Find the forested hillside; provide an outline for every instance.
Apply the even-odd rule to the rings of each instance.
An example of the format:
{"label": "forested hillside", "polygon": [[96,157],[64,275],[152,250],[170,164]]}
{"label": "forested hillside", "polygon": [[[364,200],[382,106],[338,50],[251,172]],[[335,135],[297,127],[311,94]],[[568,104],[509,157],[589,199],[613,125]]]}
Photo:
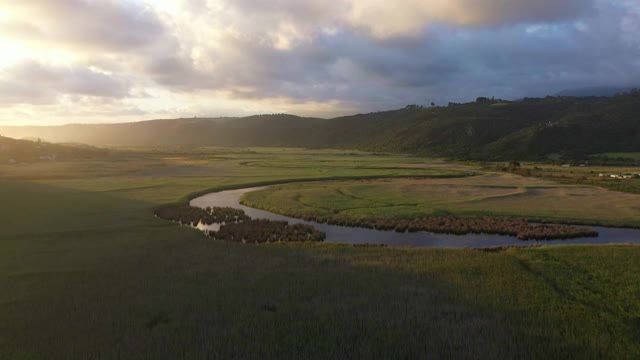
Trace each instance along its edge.
{"label": "forested hillside", "polygon": [[640,151],[640,91],[635,90],[613,97],[554,97],[525,99],[514,102],[479,97],[476,102],[436,107],[408,106],[404,109],[328,119],[306,118],[281,114],[236,118],[155,120],[135,123],[100,125],[70,125],[55,127],[0,127],[1,134],[17,138],[30,136],[57,142],[77,142],[98,145],[156,146],[160,145],[273,146],[353,148],[375,151],[402,152],[435,156],[491,160],[514,159],[541,159],[552,155],[570,158],[605,152],[625,152]]}

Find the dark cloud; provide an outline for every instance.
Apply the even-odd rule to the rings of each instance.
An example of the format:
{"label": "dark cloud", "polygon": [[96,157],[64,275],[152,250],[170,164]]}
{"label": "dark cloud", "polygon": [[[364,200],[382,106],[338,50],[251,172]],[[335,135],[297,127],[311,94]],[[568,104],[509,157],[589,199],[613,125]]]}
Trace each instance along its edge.
{"label": "dark cloud", "polygon": [[277,26],[283,23],[294,24],[299,28],[309,29],[327,27],[338,27],[344,30],[351,29],[373,36],[380,40],[420,36],[422,30],[436,23],[460,26],[485,27],[493,27],[525,23],[549,23],[562,22],[579,18],[594,13],[594,0],[455,0],[399,0],[395,1],[381,0],[337,0],[333,1],[313,0],[302,1],[294,0],[263,1],[258,0],[224,0],[219,2],[232,14],[239,14],[263,26]]}
{"label": "dark cloud", "polygon": [[[289,0],[266,4],[243,0],[234,4],[247,11],[254,5],[265,26],[261,29],[245,28],[241,35],[224,39],[222,52],[211,51],[208,56],[216,59],[217,66],[199,76],[182,78],[199,80],[181,87],[207,87],[229,89],[240,87],[252,89],[234,92],[235,96],[248,98],[289,97],[300,100],[330,101],[339,100],[353,103],[366,110],[434,99],[440,102],[469,100],[481,95],[494,95],[506,98],[516,98],[529,95],[544,96],[569,87],[640,82],[639,45],[629,40],[640,33],[630,23],[638,23],[640,16],[622,5],[605,2],[579,1],[478,1],[464,0],[449,2],[449,7],[434,4],[434,13],[446,14],[449,9],[466,8],[462,14],[441,17],[440,21],[427,26],[411,39],[381,39],[364,34],[354,26],[344,26],[331,32],[324,31],[321,23],[310,31],[308,24],[314,22],[304,14],[313,14],[319,3],[313,1],[293,6]],[[299,30],[307,35],[288,50],[278,49],[263,39],[266,29],[278,29],[277,22],[290,17],[308,23]],[[287,13],[291,8],[296,17],[275,15],[278,11]],[[326,13],[324,7],[317,19],[322,20]],[[386,1],[379,9],[388,9]],[[417,3],[408,1],[408,8]],[[202,81],[209,74],[210,82]],[[472,25],[464,28],[460,23]]]}
{"label": "dark cloud", "polygon": [[[525,73],[536,73],[536,67],[547,74],[566,73],[574,58],[585,49],[582,43],[572,44],[579,35],[568,20],[596,19],[593,1],[571,0],[560,2],[545,1],[459,0],[448,2],[407,0],[399,4],[383,1],[342,0],[337,2],[284,0],[269,2],[250,0],[223,1],[214,6],[204,1],[189,1],[190,20],[197,24],[208,23],[231,30],[216,38],[215,46],[200,45],[201,57],[207,60],[206,66],[193,60],[189,53],[164,55],[144,60],[143,72],[161,85],[183,92],[207,89],[226,91],[234,97],[248,99],[289,98],[293,101],[345,101],[366,107],[372,104],[396,104],[428,98],[471,98],[480,92],[523,93],[535,82],[537,87],[542,81],[524,81]],[[522,23],[550,24],[567,28],[555,36],[537,37],[530,35]],[[403,27],[395,28],[398,19],[393,16],[403,16],[422,30],[415,33]],[[375,37],[376,28],[390,27],[390,32],[407,31],[394,38]],[[547,88],[559,87],[560,80],[553,75],[545,80]],[[285,38],[284,46],[279,46],[281,37]],[[515,77],[523,84],[513,84]],[[372,32],[362,32],[363,27]]]}
{"label": "dark cloud", "polygon": [[[467,0],[400,0],[396,1],[380,0],[337,0],[333,1],[315,0],[300,1],[294,0],[263,1],[258,0],[226,0],[222,2],[226,8],[234,9],[248,17],[264,19],[274,18],[280,21],[286,21],[315,26],[326,26],[330,25],[362,27],[372,30],[380,29],[382,33],[401,35],[403,30],[426,27],[434,22],[447,23],[461,25],[490,26],[519,23],[543,23],[563,21],[576,18],[590,13],[595,9],[593,0]],[[206,8],[206,2],[198,2],[199,6]]]}
{"label": "dark cloud", "polygon": [[455,9],[465,15],[458,16],[452,15],[451,17],[455,22],[465,24],[488,26],[523,23],[552,23],[575,19],[594,12],[594,1],[590,0],[534,0],[454,0],[449,2],[451,4],[456,4]]}

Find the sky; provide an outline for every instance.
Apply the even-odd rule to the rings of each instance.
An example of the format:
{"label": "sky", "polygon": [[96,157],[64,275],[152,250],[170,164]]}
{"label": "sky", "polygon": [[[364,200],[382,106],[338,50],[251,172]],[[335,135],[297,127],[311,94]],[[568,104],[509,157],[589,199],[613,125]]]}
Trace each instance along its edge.
{"label": "sky", "polygon": [[306,116],[328,117],[398,108],[411,104],[462,102],[485,96],[512,99],[553,94],[566,89],[596,86],[626,86],[640,84],[640,0],[197,0],[0,0],[0,125],[39,125],[135,121],[159,118],[236,116],[269,113],[290,113]]}

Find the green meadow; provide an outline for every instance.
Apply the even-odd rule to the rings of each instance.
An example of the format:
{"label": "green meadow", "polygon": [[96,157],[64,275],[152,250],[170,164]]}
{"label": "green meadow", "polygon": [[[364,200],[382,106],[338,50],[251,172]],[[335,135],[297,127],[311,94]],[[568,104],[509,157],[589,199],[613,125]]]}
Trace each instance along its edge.
{"label": "green meadow", "polygon": [[[532,188],[552,191],[547,197],[578,193],[585,202],[605,190],[486,172],[471,166],[418,157],[333,150],[274,149],[178,148],[170,149],[132,149],[119,155],[119,160],[87,160],[0,165],[0,359],[294,358],[609,358],[640,358],[640,247],[627,245],[538,247],[489,252],[467,249],[373,248],[331,244],[281,244],[249,245],[212,241],[198,231],[153,217],[153,209],[164,204],[182,203],[196,194],[233,187],[310,180],[317,182],[278,186],[270,193],[251,194],[272,202],[272,197],[298,192],[319,202],[308,211],[335,211],[370,216],[407,216],[417,209],[404,210],[423,199],[425,205],[416,206],[423,215],[438,211],[502,211],[509,216],[519,209],[507,207],[509,198]],[[579,202],[566,205],[566,218],[595,219],[607,212]],[[543,199],[528,206],[543,217],[546,204]],[[624,202],[619,211],[631,221],[635,210]],[[632,194],[606,192],[620,200],[633,201]],[[481,198],[478,185],[488,192]]]}
{"label": "green meadow", "polygon": [[640,194],[640,178],[623,179],[613,178],[605,175],[617,174],[640,174],[640,166],[627,164],[623,165],[602,165],[576,166],[575,165],[569,167],[544,163],[524,162],[520,168],[516,169],[511,169],[507,167],[505,163],[483,163],[482,168],[487,171],[492,172],[498,171],[515,174],[528,177],[539,178],[552,181],[556,183],[604,188],[616,191],[628,193]]}
{"label": "green meadow", "polygon": [[283,214],[296,216],[319,215],[324,217],[347,220],[362,219],[412,219],[423,216],[448,214],[517,217],[555,222],[640,227],[640,195],[613,191],[593,186],[570,185],[534,178],[530,178],[508,173],[488,173],[482,175],[451,179],[385,179],[295,183],[270,187],[266,189],[246,194],[243,199],[244,204]]}

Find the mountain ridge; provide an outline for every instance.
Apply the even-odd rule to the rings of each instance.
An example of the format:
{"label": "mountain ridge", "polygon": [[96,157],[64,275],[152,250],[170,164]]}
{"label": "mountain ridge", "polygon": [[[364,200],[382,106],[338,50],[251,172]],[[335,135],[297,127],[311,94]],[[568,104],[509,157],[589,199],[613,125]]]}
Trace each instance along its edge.
{"label": "mountain ridge", "polygon": [[505,159],[542,159],[552,156],[578,157],[601,152],[625,152],[640,151],[640,91],[634,90],[614,97],[562,97],[526,98],[516,102],[484,98],[465,104],[451,103],[447,106],[429,107],[410,105],[402,109],[324,119],[284,114],[260,115],[238,118],[232,117],[164,119],[114,124],[71,124],[60,126],[0,127],[0,134],[16,138],[35,137],[54,142],[74,142],[102,146],[243,146],[330,148],[353,148],[372,151],[401,152],[423,155],[470,159],[500,160]]}

